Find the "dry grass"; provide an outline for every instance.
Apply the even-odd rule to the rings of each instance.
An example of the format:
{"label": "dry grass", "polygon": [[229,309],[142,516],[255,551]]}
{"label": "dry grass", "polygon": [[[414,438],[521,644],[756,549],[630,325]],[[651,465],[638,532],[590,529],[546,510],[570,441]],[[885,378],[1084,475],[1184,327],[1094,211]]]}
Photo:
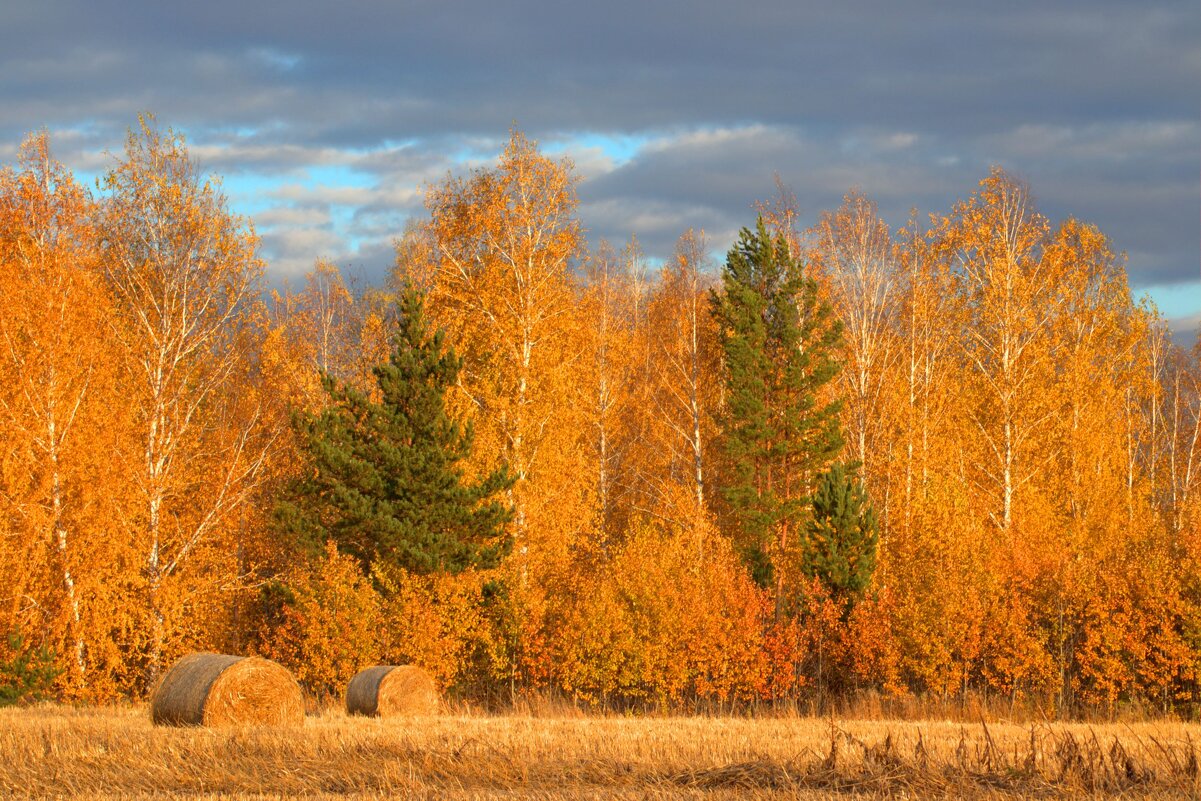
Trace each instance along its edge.
{"label": "dry grass", "polygon": [[83,709],[42,707],[0,710],[0,796],[89,798],[198,797],[273,798],[284,796],[374,798],[670,798],[737,799],[1106,797],[1111,798],[1201,798],[1198,764],[1201,726],[1173,723],[1032,726],[772,718],[489,717],[470,715],[386,720],[350,718],[334,710],[309,719],[303,728],[164,729],[152,727],[145,708]]}

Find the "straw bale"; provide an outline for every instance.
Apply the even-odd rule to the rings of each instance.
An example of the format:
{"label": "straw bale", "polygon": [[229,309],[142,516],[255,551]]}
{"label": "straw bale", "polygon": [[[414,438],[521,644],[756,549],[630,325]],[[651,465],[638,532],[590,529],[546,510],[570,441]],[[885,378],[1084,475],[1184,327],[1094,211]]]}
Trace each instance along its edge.
{"label": "straw bale", "polygon": [[440,700],[436,685],[430,675],[420,668],[410,666],[377,666],[365,669],[352,678],[346,689],[346,707],[349,714],[386,717],[433,715],[439,711]]}
{"label": "straw bale", "polygon": [[152,721],[158,725],[198,725],[211,727],[248,724],[269,725],[302,725],[304,718],[304,704],[299,685],[286,669],[274,662],[256,657],[243,657],[210,653],[193,653],[184,657],[165,675],[151,702]]}

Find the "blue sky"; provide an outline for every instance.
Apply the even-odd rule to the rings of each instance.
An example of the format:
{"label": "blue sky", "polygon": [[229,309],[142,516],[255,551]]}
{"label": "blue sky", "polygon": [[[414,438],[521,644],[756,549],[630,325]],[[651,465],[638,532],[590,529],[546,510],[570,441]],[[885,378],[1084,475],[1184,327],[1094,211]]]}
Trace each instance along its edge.
{"label": "blue sky", "polygon": [[234,209],[254,218],[274,282],[298,278],[321,256],[370,278],[382,276],[407,217],[421,213],[423,187],[495,158],[514,123],[551,153],[573,158],[579,178],[580,215],[593,245],[603,237],[619,245],[635,234],[648,257],[662,258],[686,228],[704,228],[718,253],[753,219],[753,202],[773,196],[775,174],[791,187],[810,221],[854,186],[874,199],[895,228],[911,211],[945,212],[997,163],[1029,183],[1041,211],[1055,221],[1071,214],[1097,224],[1128,257],[1131,285],[1151,296],[1180,335],[1196,329],[1201,311],[1201,16],[1190,2],[873,2],[739,4],[676,0],[574,4],[525,2],[291,3],[287,8],[221,0],[184,6],[44,0],[0,9],[0,160],[10,160],[25,133],[48,127],[58,157],[83,176],[102,173],[140,110],[187,134],[194,157],[223,180]]}

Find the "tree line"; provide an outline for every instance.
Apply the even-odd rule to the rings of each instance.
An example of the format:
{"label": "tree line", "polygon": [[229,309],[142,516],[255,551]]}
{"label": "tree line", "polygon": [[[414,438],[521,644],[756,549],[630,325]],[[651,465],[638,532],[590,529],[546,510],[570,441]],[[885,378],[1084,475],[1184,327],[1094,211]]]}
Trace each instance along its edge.
{"label": "tree line", "polygon": [[570,161],[549,159],[517,132],[495,164],[429,187],[425,215],[397,235],[394,273],[385,287],[360,287],[320,260],[299,287],[267,293],[253,224],[231,212],[216,179],[199,172],[181,136],[142,119],[93,194],[52,158],[47,134],[32,135],[0,177],[0,570],[9,579],[0,595],[0,683],[34,685],[63,698],[96,701],[144,695],[171,660],[192,649],[261,653],[285,663],[313,694],[335,694],[358,668],[380,662],[421,664],[460,696],[497,702],[548,689],[587,703],[638,707],[833,699],[865,691],[958,700],[975,694],[1027,700],[1057,714],[1133,702],[1162,709],[1196,709],[1201,652],[1200,351],[1176,348],[1159,313],[1129,292],[1123,260],[1093,225],[1043,218],[1024,183],[996,169],[951,210],[891,230],[868,197],[853,192],[809,229],[799,228],[796,199],[782,186],[716,264],[704,232],[684,231],[668,261],[653,269],[637,244],[586,243]]}

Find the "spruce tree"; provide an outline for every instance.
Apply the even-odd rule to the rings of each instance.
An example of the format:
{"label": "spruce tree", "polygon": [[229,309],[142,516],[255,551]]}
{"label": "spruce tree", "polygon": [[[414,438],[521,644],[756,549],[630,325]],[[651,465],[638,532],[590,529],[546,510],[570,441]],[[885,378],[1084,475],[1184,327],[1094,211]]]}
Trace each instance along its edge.
{"label": "spruce tree", "polygon": [[838,417],[839,403],[819,401],[819,391],[838,373],[834,356],[842,331],[828,304],[820,301],[815,281],[807,276],[782,236],[770,236],[761,217],[754,232],[744,228],[735,246],[727,254],[720,291],[714,291],[711,302],[725,356],[727,407],[722,423],[724,444],[734,476],[723,492],[735,522],[734,540],[756,579],[763,585],[781,581],[780,567],[797,548],[801,525],[810,513],[810,501],[818,474],[838,455],[843,443]]}
{"label": "spruce tree", "polygon": [[296,414],[293,422],[309,459],[309,474],[292,484],[286,498],[277,505],[276,520],[284,531],[316,548],[329,538],[367,567],[376,562],[398,566],[417,573],[459,572],[470,567],[492,567],[506,554],[512,542],[505,530],[513,511],[496,497],[514,483],[506,468],[498,469],[475,483],[466,483],[460,463],[472,452],[473,429],[448,417],[445,403],[447,390],[455,385],[462,363],[444,342],[442,330],[427,334],[422,293],[406,286],[398,302],[399,323],[389,361],[373,369],[379,402],[327,375],[322,380],[331,404],[322,414]]}
{"label": "spruce tree", "polygon": [[805,526],[805,532],[802,542],[802,564],[805,571],[822,582],[832,595],[850,606],[861,597],[869,582],[875,567],[878,541],[876,517],[863,485],[842,464],[835,464],[822,477],[812,502],[812,516]]}

